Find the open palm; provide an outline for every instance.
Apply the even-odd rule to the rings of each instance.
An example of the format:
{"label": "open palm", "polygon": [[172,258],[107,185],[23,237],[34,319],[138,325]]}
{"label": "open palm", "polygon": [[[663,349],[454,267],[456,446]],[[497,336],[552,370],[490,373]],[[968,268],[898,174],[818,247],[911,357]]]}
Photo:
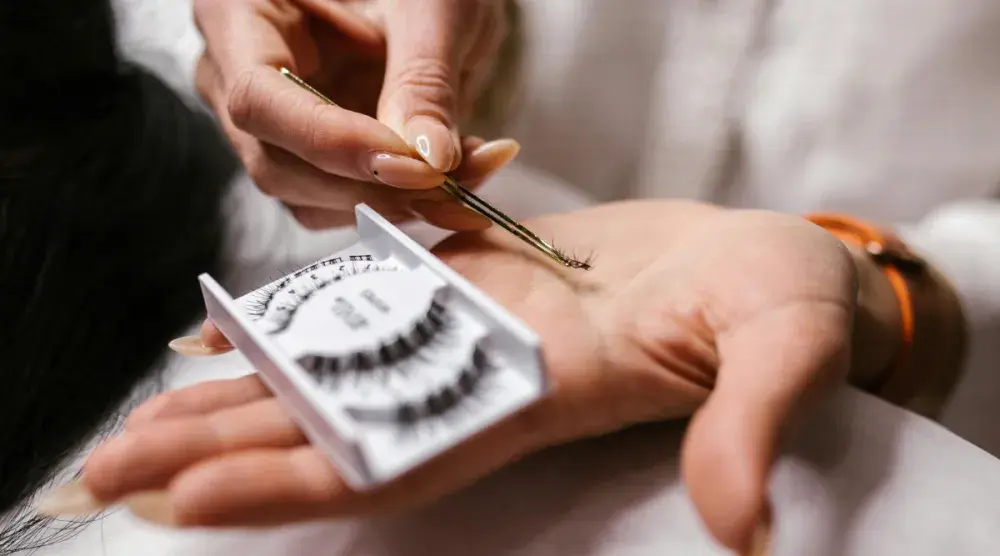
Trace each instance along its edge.
{"label": "open palm", "polygon": [[713,535],[732,548],[744,547],[766,503],[766,480],[781,428],[798,403],[819,385],[839,380],[847,372],[856,289],[855,268],[848,252],[832,236],[800,218],[763,212],[725,210],[686,202],[654,201],[618,203],[539,219],[529,224],[538,231],[597,255],[592,272],[557,269],[500,230],[454,235],[435,249],[437,255],[534,328],[541,337],[555,392],[548,398],[380,490],[362,494],[351,492],[324,455],[312,446],[256,376],[205,383],[159,397],[135,411],[124,434],[100,446],[86,464],[83,483],[101,501],[127,500],[135,512],[155,521],[181,526],[263,525],[403,509],[437,498],[542,448],[652,420],[694,417],[684,448],[683,471],[692,496]]}

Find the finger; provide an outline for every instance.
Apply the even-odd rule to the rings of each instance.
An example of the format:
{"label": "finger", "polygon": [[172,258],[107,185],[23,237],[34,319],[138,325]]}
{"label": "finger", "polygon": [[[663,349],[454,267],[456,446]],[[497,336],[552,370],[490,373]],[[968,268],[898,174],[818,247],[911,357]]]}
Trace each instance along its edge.
{"label": "finger", "polygon": [[[228,0],[194,0],[193,9],[195,22],[205,40],[205,53],[218,67],[223,91],[231,90],[240,75],[259,67],[287,67],[302,71],[310,68],[297,66],[288,41],[281,31],[298,25],[301,14],[297,8],[286,6],[263,11],[257,2],[232,2]],[[299,60],[300,65],[308,66],[315,65],[317,54],[311,51],[310,61]]]}
{"label": "finger", "polygon": [[[447,195],[438,188],[411,190],[382,187],[376,184],[363,183],[325,173],[284,150],[261,143],[248,156],[248,173],[256,185],[266,194],[280,200],[291,208],[293,216],[309,229],[317,229],[350,225],[354,224],[354,208],[361,203],[367,204],[387,219],[396,222],[408,219],[411,214],[410,205],[419,200],[447,200]],[[387,161],[383,167],[391,168],[393,161]],[[400,175],[386,171],[385,175],[395,177]]]}
{"label": "finger", "polygon": [[461,155],[457,123],[458,89],[461,70],[459,66],[464,54],[461,50],[461,31],[470,25],[478,25],[478,17],[468,12],[479,11],[478,3],[461,3],[450,0],[431,0],[420,2],[393,0],[388,3],[385,26],[388,39],[386,75],[379,105],[379,119],[402,136],[432,167],[441,172],[449,172],[459,165]]}
{"label": "finger", "polygon": [[848,366],[850,310],[840,305],[799,304],[771,310],[737,328],[719,340],[721,364],[716,388],[692,422],[683,447],[682,468],[686,483],[695,504],[712,534],[730,549],[747,551],[759,520],[766,516],[768,479],[780,436],[791,414],[816,387],[842,376]]}
{"label": "finger", "polygon": [[211,320],[206,319],[203,323],[200,329],[200,337],[204,345],[213,347],[222,348],[227,347],[231,348],[232,346],[225,336]]}
{"label": "finger", "polygon": [[85,463],[82,478],[84,484],[98,500],[115,501],[132,493],[163,489],[177,473],[193,464],[230,453],[250,449],[295,447],[307,442],[300,429],[274,398],[268,398],[201,416],[157,421],[135,431],[129,431],[100,445]]}
{"label": "finger", "polygon": [[[316,207],[290,205],[286,203],[285,207],[300,226],[307,230],[316,231],[325,230],[353,225],[356,221],[353,211],[334,210]],[[390,221],[398,222],[399,219],[388,217]]]}
{"label": "finger", "polygon": [[366,1],[350,2],[332,2],[328,0],[298,0],[298,3],[313,15],[324,21],[334,28],[357,47],[374,55],[383,54],[385,49],[385,38],[380,19],[381,12],[377,2]]}
{"label": "finger", "polygon": [[[463,149],[468,153],[462,164],[451,176],[468,189],[475,189],[493,174],[511,162],[518,154],[520,147],[518,143],[511,139],[503,139],[486,143],[479,137],[463,138]],[[450,198],[440,201],[416,201],[411,204],[411,208],[418,217],[431,224],[446,229],[461,231],[472,231],[488,229],[492,224],[490,220],[474,212],[455,199]]]}
{"label": "finger", "polygon": [[371,492],[358,493],[350,489],[323,454],[313,446],[284,450],[256,450],[240,452],[204,462],[188,469],[174,479],[167,495],[156,500],[159,507],[145,516],[163,524],[177,526],[265,526],[346,515],[360,515],[399,510],[423,503],[458,489],[546,444],[548,431],[544,425],[553,421],[546,416],[555,407],[545,401],[507,420],[385,487]]}
{"label": "finger", "polygon": [[466,140],[462,142],[467,154],[462,164],[456,171],[452,173],[452,177],[465,185],[480,182],[509,164],[517,157],[520,151],[520,146],[518,142],[512,139],[502,139],[484,143],[479,137],[472,140]]}
{"label": "finger", "polygon": [[256,374],[233,379],[208,381],[174,391],[161,394],[144,403],[131,412],[125,423],[126,430],[138,430],[157,420],[204,415],[209,413],[243,405],[274,396]]}
{"label": "finger", "polygon": [[204,357],[220,355],[233,351],[233,347],[217,328],[207,319],[203,323],[199,336],[188,336],[177,338],[168,343],[168,347],[179,354],[190,357]]}
{"label": "finger", "polygon": [[408,175],[408,181],[394,185],[410,188],[432,188],[441,183],[442,175],[420,161],[410,157],[411,149],[392,130],[370,117],[329,104],[281,75],[272,68],[260,67],[241,74],[229,96],[228,113],[234,126],[264,142],[282,148],[327,173],[363,182],[394,181],[390,175]]}

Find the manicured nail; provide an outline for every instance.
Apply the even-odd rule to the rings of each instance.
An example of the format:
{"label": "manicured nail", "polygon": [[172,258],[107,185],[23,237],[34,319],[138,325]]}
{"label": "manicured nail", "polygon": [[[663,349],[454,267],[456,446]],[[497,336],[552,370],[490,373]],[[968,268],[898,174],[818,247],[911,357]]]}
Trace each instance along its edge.
{"label": "manicured nail", "polygon": [[36,511],[40,514],[52,517],[78,517],[97,513],[107,508],[109,504],[99,501],[80,481],[75,481],[60,486],[43,496],[35,505]]}
{"label": "manicured nail", "polygon": [[512,139],[500,139],[484,144],[468,155],[466,163],[468,173],[484,177],[504,167],[516,158],[520,150],[520,144]]}
{"label": "manicured nail", "polygon": [[407,189],[428,189],[439,186],[444,180],[444,176],[425,162],[410,157],[388,153],[374,153],[371,162],[372,174],[379,181],[390,186]]}
{"label": "manicured nail", "polygon": [[232,350],[232,347],[212,347],[204,345],[200,336],[185,336],[171,341],[168,345],[168,347],[179,354],[186,356],[199,357],[212,356],[224,354]]}
{"label": "manicured nail", "polygon": [[175,521],[172,503],[168,492],[162,491],[149,491],[132,495],[126,498],[123,502],[132,514],[145,521],[162,526],[175,526]]}
{"label": "manicured nail", "polygon": [[454,169],[458,156],[454,135],[438,120],[428,116],[416,116],[408,121],[404,129],[404,138],[411,147],[416,150],[427,163],[440,172],[449,172]]}
{"label": "manicured nail", "polygon": [[414,215],[428,223],[441,228],[458,231],[465,231],[482,230],[490,227],[492,222],[488,219],[466,207],[457,201],[443,201],[417,200],[410,203],[410,208]]}

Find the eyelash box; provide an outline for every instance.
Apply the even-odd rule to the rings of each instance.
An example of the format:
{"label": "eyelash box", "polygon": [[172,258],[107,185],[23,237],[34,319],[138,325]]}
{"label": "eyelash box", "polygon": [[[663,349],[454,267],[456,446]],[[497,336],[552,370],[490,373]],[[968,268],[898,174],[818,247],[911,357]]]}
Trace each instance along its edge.
{"label": "eyelash box", "polygon": [[550,388],[538,336],[522,322],[366,205],[355,207],[360,242],[234,300],[209,274],[199,277],[209,318],[250,362],[314,445],[325,452],[351,487],[361,492],[387,483],[544,397]]}

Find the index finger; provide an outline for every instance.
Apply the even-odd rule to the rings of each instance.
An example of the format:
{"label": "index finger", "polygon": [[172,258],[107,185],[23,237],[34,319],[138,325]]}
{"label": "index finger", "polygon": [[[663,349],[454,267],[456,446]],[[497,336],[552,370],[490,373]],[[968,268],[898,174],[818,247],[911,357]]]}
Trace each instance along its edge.
{"label": "index finger", "polygon": [[[328,173],[361,181],[373,181],[373,153],[403,154],[404,162],[412,155],[412,149],[393,131],[373,118],[328,104],[280,75],[278,69],[284,67],[306,78],[318,68],[321,53],[309,34],[307,17],[313,15],[320,18],[350,39],[373,47],[383,44],[381,35],[345,9],[329,7],[315,14],[307,14],[290,2],[276,6],[259,2],[234,2],[219,0],[200,0],[195,4],[196,20],[205,38],[206,52],[217,70],[219,85],[224,99],[217,102],[217,109],[225,112],[236,128],[266,143],[282,148]],[[440,183],[440,177],[427,165],[414,161],[407,169],[421,178],[418,184],[433,187]]]}
{"label": "index finger", "polygon": [[245,72],[238,77],[229,97],[228,113],[235,126],[265,142],[290,152],[328,173],[363,181],[375,181],[374,167],[375,157],[380,153],[399,155],[401,164],[411,160],[411,173],[426,174],[426,187],[434,187],[440,183],[442,177],[427,165],[411,157],[412,150],[399,135],[373,118],[328,103],[281,75],[277,69],[269,67],[259,67]]}

